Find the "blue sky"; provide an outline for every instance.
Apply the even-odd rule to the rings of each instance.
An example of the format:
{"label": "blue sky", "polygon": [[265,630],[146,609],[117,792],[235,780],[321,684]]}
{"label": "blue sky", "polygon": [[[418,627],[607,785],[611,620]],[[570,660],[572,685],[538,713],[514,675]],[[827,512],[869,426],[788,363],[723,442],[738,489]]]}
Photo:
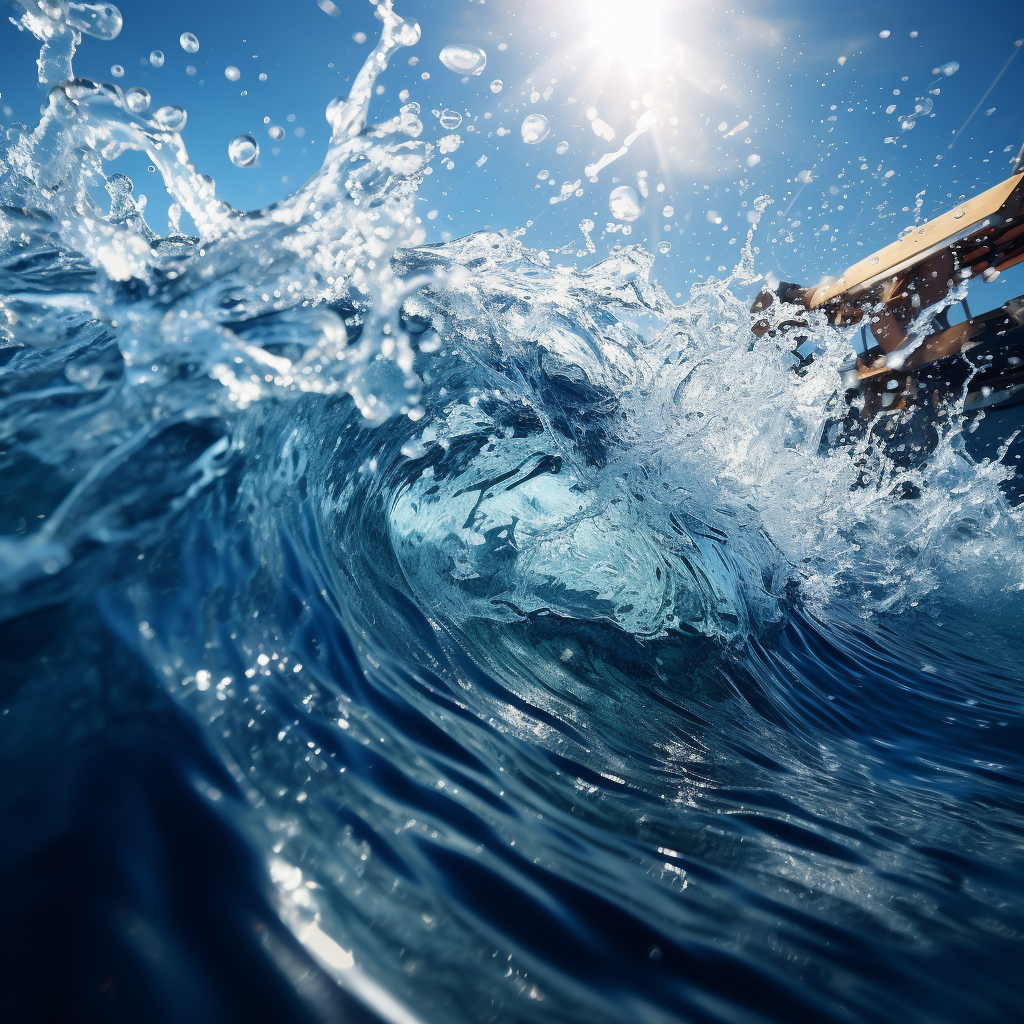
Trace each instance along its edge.
{"label": "blue sky", "polygon": [[[431,111],[457,111],[461,143],[424,183],[419,204],[431,241],[483,229],[528,227],[523,240],[563,263],[590,263],[618,243],[671,244],[657,259],[655,275],[672,295],[737,263],[755,197],[772,198],[756,235],[758,270],[809,283],[862,257],[920,217],[929,217],[1004,178],[1024,138],[1024,56],[1015,59],[950,150],[949,144],[1024,36],[1024,5],[1016,2],[789,3],[724,4],[673,0],[395,0],[398,12],[422,25],[420,44],[399,53],[372,108],[374,120],[393,115],[403,89],[423,106],[426,139],[450,135]],[[328,136],[324,108],[349,82],[376,38],[379,25],[367,0],[337,0],[333,17],[312,0],[123,1],[124,29],[111,43],[86,38],[74,63],[78,74],[150,89],[154,107],[175,102],[189,110],[184,137],[196,168],[215,176],[218,196],[242,208],[264,205],[299,185],[321,162]],[[2,24],[1,120],[34,123],[42,96],[35,84],[36,42]],[[150,221],[160,231],[167,198],[145,161],[128,154],[110,167],[130,174],[149,199]],[[609,231],[609,193],[621,184],[648,193],[628,235]],[[467,80],[442,65],[438,52],[450,42],[480,46],[488,55],[484,72]],[[227,158],[228,141],[246,131],[260,140],[259,166],[237,169]],[[621,146],[648,110],[655,123],[633,141],[627,153],[589,180],[584,168]],[[1024,288],[1013,270],[983,289],[985,308]],[[519,125],[531,113],[543,113],[552,127],[540,144],[524,144]],[[188,55],[177,42],[184,30],[197,34],[201,49]],[[550,199],[579,178],[582,193],[552,205]],[[154,48],[165,52],[165,65],[157,70],[145,60]],[[588,220],[596,252],[589,254],[579,224]],[[908,130],[900,124],[917,106],[925,107]],[[241,70],[237,82],[224,77],[228,64]],[[287,133],[277,142],[267,132],[276,125]],[[958,63],[953,75],[932,71]]]}

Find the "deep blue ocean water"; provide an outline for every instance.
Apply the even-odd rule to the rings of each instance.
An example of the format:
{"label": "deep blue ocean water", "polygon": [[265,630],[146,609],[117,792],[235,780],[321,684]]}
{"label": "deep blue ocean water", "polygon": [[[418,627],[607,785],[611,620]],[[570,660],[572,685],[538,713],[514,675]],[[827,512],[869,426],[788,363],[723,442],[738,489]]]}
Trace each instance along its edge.
{"label": "deep blue ocean water", "polygon": [[[166,115],[133,112],[116,86],[73,78],[74,25],[103,36],[113,15],[24,5],[48,44],[39,72],[52,87],[38,126],[10,129],[0,151],[0,622],[5,1019],[153,1021],[1012,1021],[1022,1016],[1024,936],[1024,520],[1002,491],[1009,470],[968,457],[956,414],[925,467],[904,470],[868,448],[825,451],[818,444],[848,342],[822,323],[810,327],[819,356],[801,377],[785,344],[752,338],[742,291],[758,279],[752,228],[734,270],[674,303],[651,278],[652,256],[630,245],[585,269],[567,270],[505,231],[427,245],[412,204],[432,153],[415,102],[378,124],[371,104],[376,75],[419,31],[384,7],[382,41],[328,117],[333,135],[323,167],[287,200],[244,214],[217,200]],[[158,236],[107,163],[129,148],[151,160],[198,233]]]}

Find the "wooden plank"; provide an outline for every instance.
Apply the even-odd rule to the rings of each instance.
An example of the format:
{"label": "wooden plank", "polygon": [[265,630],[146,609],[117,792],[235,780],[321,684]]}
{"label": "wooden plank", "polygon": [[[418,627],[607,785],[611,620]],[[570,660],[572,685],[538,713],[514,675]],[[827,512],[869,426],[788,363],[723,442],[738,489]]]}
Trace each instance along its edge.
{"label": "wooden plank", "polygon": [[992,226],[988,221],[997,214],[1024,178],[1023,172],[1012,176],[990,189],[916,229],[908,236],[889,245],[847,269],[837,281],[820,284],[812,293],[806,305],[812,309],[852,291],[860,292],[911,267],[975,231]]}

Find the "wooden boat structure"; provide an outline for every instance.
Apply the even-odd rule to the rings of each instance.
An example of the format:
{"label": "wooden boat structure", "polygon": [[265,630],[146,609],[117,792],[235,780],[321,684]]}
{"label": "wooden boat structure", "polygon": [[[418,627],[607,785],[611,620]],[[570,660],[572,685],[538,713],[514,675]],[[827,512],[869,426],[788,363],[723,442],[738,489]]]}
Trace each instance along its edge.
{"label": "wooden boat structure", "polygon": [[[946,416],[965,416],[964,440],[975,458],[1001,458],[1018,466],[1024,450],[1015,451],[1024,423],[1019,404],[1024,402],[1024,295],[984,314],[972,315],[966,299],[961,300],[966,319],[950,326],[947,309],[939,306],[961,283],[981,275],[986,281],[1024,260],[1024,147],[1010,177],[847,268],[837,279],[828,278],[812,288],[784,282],[759,294],[752,307],[754,334],[793,333],[799,347],[799,328],[808,325],[799,310],[820,311],[837,327],[861,324],[862,351],[842,367],[844,401],[824,431],[823,446],[856,443],[870,434],[899,465],[910,466],[923,462],[936,443]],[[1024,483],[1009,486],[1012,498],[1024,498]],[[770,319],[764,315],[776,302],[784,304]]]}

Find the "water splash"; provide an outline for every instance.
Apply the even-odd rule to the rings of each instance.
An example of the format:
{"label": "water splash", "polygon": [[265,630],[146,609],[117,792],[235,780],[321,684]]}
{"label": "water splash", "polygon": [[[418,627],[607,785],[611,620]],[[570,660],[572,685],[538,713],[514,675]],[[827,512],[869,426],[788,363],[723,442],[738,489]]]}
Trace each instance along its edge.
{"label": "water splash", "polygon": [[[330,974],[391,1020],[413,1005],[430,1017],[608,1021],[706,1015],[825,1019],[840,1002],[844,1020],[982,1019],[1020,1001],[1014,921],[1019,917],[1020,630],[1024,617],[1024,524],[1000,493],[1007,469],[967,459],[956,408],[927,463],[909,469],[888,460],[869,436],[854,450],[823,446],[849,341],[814,314],[804,332],[815,359],[800,370],[781,326],[795,311],[772,306],[769,335],[754,341],[741,291],[757,280],[754,239],[763,196],[733,275],[699,284],[676,306],[652,280],[653,256],[631,246],[584,270],[563,269],[503,231],[427,246],[413,206],[431,152],[414,102],[378,125],[368,119],[375,81],[399,47],[415,44],[420,30],[380,3],[381,37],[345,95],[326,106],[332,134],[322,167],[293,194],[259,211],[234,211],[186,153],[182,107],[136,111],[117,86],[72,77],[71,60],[82,30],[111,31],[115,19],[23,5],[22,24],[41,38],[40,82],[49,89],[42,120],[0,148],[1,430],[15,460],[0,540],[0,611],[6,617],[100,593],[112,627],[206,730],[237,781],[285,921]],[[145,198],[113,164],[130,149],[147,155],[175,201],[168,235],[147,224]],[[959,984],[965,962],[986,984]]]}

